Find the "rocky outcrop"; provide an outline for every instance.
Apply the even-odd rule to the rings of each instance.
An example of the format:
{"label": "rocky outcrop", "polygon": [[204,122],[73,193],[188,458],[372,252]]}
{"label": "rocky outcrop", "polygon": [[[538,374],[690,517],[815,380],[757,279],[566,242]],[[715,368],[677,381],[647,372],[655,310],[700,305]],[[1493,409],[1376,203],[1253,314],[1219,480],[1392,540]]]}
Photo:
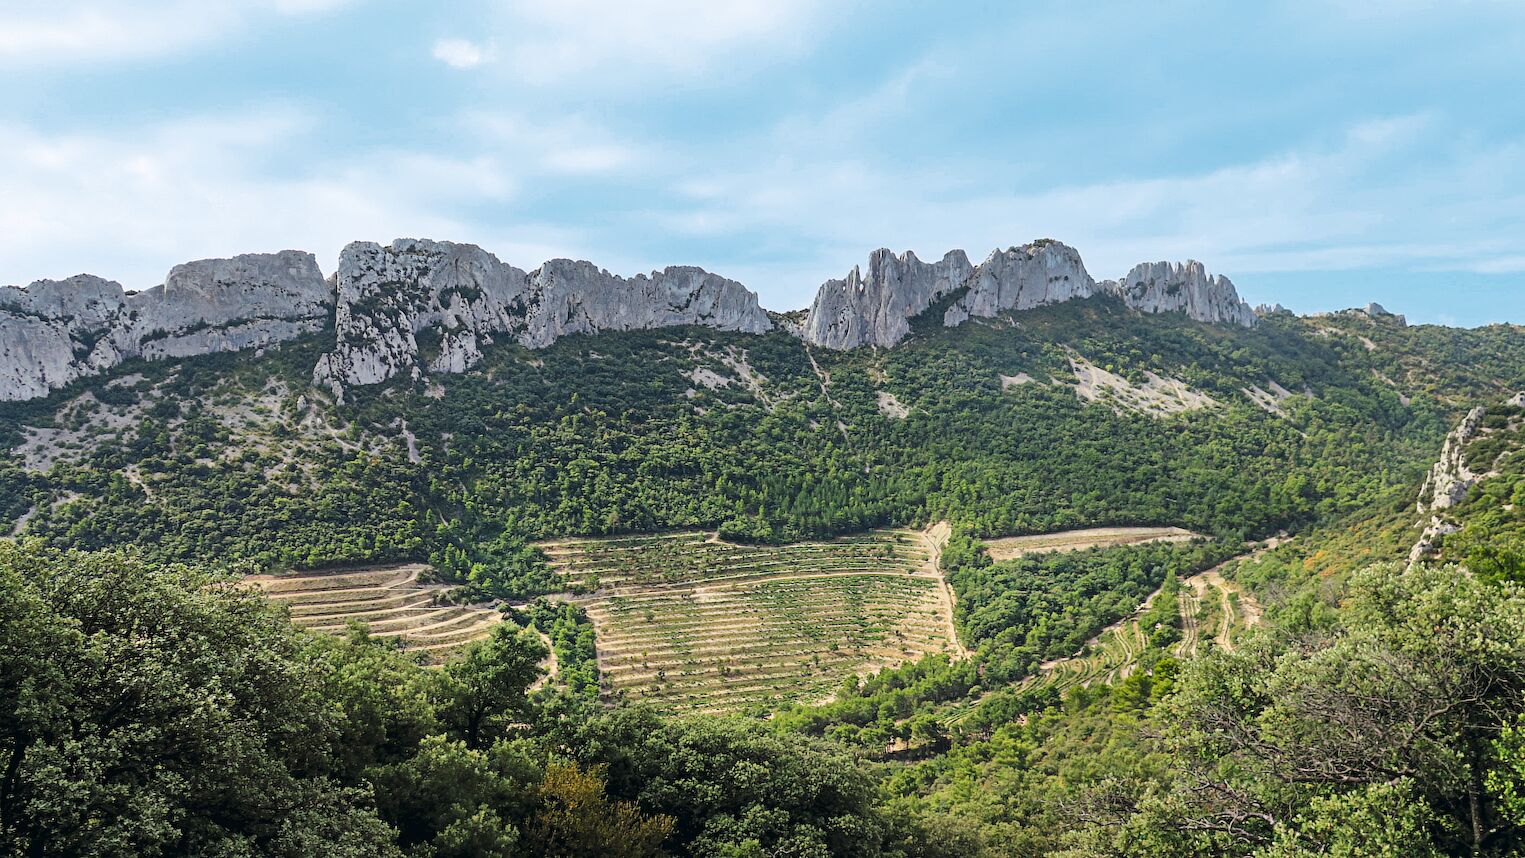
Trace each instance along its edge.
{"label": "rocky outcrop", "polygon": [[1370,302],[1364,307],[1352,311],[1374,320],[1391,320],[1403,327],[1407,326],[1406,317],[1400,314],[1393,314],[1380,304],[1375,302]]}
{"label": "rocky outcrop", "polygon": [[943,324],[952,328],[972,318],[989,318],[1006,311],[1023,310],[1099,294],[1111,294],[1133,309],[1147,313],[1180,312],[1197,321],[1253,326],[1258,319],[1225,276],[1209,277],[1201,263],[1146,263],[1135,267],[1121,281],[1094,282],[1076,250],[1060,242],[1046,239],[994,252],[972,269],[963,251],[952,251],[936,264],[923,263],[909,252],[896,256],[884,248],[873,253],[866,271],[856,268],[844,279],[827,281],[820,288],[803,326],[806,342],[835,349],[846,349],[866,345],[889,347],[910,332],[910,320],[946,296],[953,301],[943,312]]}
{"label": "rocky outcrop", "polygon": [[897,256],[886,248],[872,252],[866,271],[855,266],[845,279],[827,281],[820,289],[804,321],[803,336],[810,343],[840,350],[866,345],[887,347],[895,344],[910,331],[909,320],[927,310],[932,302],[962,286],[974,271],[966,254],[957,250],[947,253],[939,263],[925,263],[908,250]]}
{"label": "rocky outcrop", "polygon": [[94,375],[133,357],[154,359],[239,350],[267,345],[319,329],[326,324],[332,297],[311,254],[294,251],[191,262],[172,269],[164,284],[140,293],[126,293],[119,283],[84,274],[61,281],[40,280],[25,288],[0,288],[0,401],[36,398],[82,377]]}
{"label": "rocky outcrop", "polygon": [[559,259],[548,262],[528,277],[529,313],[520,342],[532,348],[543,347],[568,334],[695,325],[730,331],[762,334],[774,325],[759,304],[756,295],[739,283],[694,267],[676,266],[628,279],[610,274],[588,262]]}
{"label": "rocky outcrop", "polygon": [[342,250],[336,275],[335,350],[321,357],[313,371],[314,382],[341,395],[345,387],[372,384],[401,376],[419,378],[426,372],[461,372],[476,363],[496,335],[513,335],[522,329],[526,311],[526,274],[474,245],[403,239],[385,247],[372,242],[353,242]]}
{"label": "rocky outcrop", "polygon": [[1252,326],[1259,320],[1253,310],[1240,299],[1233,284],[1223,275],[1209,276],[1202,263],[1191,260],[1184,263],[1157,262],[1137,264],[1121,281],[1103,281],[1101,290],[1116,295],[1131,308],[1147,313],[1180,312],[1197,321]]}
{"label": "rocky outcrop", "polygon": [[1086,271],[1078,251],[1060,242],[1045,240],[1026,245],[992,252],[964,284],[968,290],[944,313],[944,326],[955,326],[973,317],[992,317],[1005,310],[1023,310],[1094,295],[1098,286]]}
{"label": "rocky outcrop", "polygon": [[394,377],[418,378],[429,372],[459,373],[478,363],[484,347],[500,339],[539,349],[569,334],[693,325],[758,334],[773,327],[754,294],[738,283],[693,267],[675,267],[627,279],[610,274],[588,262],[557,259],[528,274],[474,245],[401,238],[386,247],[370,242],[355,242],[344,249],[336,276],[336,350],[321,357],[313,373],[314,382],[342,396],[345,387],[378,383]]}
{"label": "rocky outcrop", "polygon": [[1446,438],[1438,461],[1433,465],[1424,482],[1417,505],[1417,512],[1427,513],[1450,508],[1461,502],[1480,476],[1468,467],[1464,453],[1466,447],[1477,436],[1487,409],[1480,406],[1471,410]]}
{"label": "rocky outcrop", "polygon": [[1476,407],[1471,410],[1445,439],[1440,456],[1427,475],[1416,503],[1417,512],[1431,516],[1427,522],[1422,519],[1416,526],[1423,526],[1420,537],[1410,549],[1409,564],[1414,565],[1433,551],[1441,538],[1460,529],[1445,517],[1444,512],[1464,500],[1468,492],[1481,476],[1470,469],[1465,459],[1465,448],[1478,436],[1486,411],[1485,407]]}
{"label": "rocky outcrop", "polygon": [[173,268],[162,285],[141,293],[126,293],[119,284],[88,275],[0,289],[0,399],[30,399],[133,358],[173,358],[261,347],[332,326],[336,345],[314,365],[312,380],[342,396],[346,387],[469,370],[495,340],[541,348],[566,335],[693,325],[755,334],[783,326],[811,343],[837,349],[893,345],[909,334],[911,320],[937,305],[943,325],[1107,293],[1143,313],[1179,312],[1199,321],[1251,325],[1256,319],[1225,277],[1210,277],[1198,262],[1139,265],[1120,281],[1095,282],[1074,249],[1050,239],[994,252],[976,267],[962,251],[951,251],[936,263],[880,249],[845,278],[824,283],[808,312],[770,317],[744,285],[694,267],[672,267],[631,278],[618,277],[588,262],[557,259],[527,273],[474,245],[401,238],[388,246],[359,241],[343,249],[335,276],[325,282],[312,255],[295,251],[192,262]]}

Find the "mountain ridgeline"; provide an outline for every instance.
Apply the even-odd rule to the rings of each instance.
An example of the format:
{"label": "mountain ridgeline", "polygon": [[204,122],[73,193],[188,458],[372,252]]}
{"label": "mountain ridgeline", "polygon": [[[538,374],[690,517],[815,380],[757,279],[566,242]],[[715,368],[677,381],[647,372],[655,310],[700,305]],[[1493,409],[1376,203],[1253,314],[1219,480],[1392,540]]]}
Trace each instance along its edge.
{"label": "mountain ridgeline", "polygon": [[[696,325],[723,331],[762,333],[778,324],[744,285],[697,268],[678,266],[626,279],[583,261],[555,259],[528,273],[474,245],[400,238],[388,246],[358,241],[343,249],[334,275],[325,281],[312,254],[294,251],[191,262],[174,267],[162,285],[136,294],[91,274],[0,290],[0,400],[28,400],[136,357],[154,360],[260,348],[318,331],[331,331],[336,344],[314,366],[311,380],[342,398],[346,388],[436,373],[460,373],[476,365],[495,339],[542,349],[565,335]],[[1094,281],[1074,249],[1049,239],[993,252],[977,266],[961,251],[950,252],[937,264],[923,263],[910,252],[875,251],[867,268],[822,285],[802,324],[782,323],[811,344],[833,349],[895,345],[910,332],[910,320],[940,301],[948,304],[941,317],[943,325],[1097,295],[1110,295],[1145,313],[1180,312],[1197,321],[1253,325],[1258,319],[1224,276],[1209,277],[1201,263],[1144,263],[1119,280]]]}

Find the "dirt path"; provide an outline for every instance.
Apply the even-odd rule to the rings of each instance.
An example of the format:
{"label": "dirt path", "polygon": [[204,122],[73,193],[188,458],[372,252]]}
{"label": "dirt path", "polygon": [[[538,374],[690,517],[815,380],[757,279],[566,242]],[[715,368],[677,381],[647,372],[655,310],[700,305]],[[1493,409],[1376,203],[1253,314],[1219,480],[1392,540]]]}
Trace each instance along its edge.
{"label": "dirt path", "polygon": [[1214,639],[1218,646],[1226,652],[1232,652],[1234,648],[1232,637],[1232,630],[1235,624],[1235,614],[1228,584],[1214,571],[1205,576],[1207,582],[1218,590],[1220,598],[1221,616],[1218,632]]}
{"label": "dirt path", "polygon": [[1173,651],[1177,657],[1188,657],[1196,654],[1199,643],[1199,620],[1200,602],[1197,589],[1189,585],[1182,589],[1179,598],[1179,608],[1182,625],[1182,639],[1176,646]]}
{"label": "dirt path", "polygon": [[924,571],[887,571],[863,570],[810,573],[778,573],[715,579],[711,582],[650,585],[632,585],[609,588],[593,594],[567,594],[565,600],[583,605],[596,605],[616,598],[629,600],[646,596],[679,597],[685,595],[700,596],[739,587],[808,579],[812,580],[839,577],[868,577],[911,578],[919,580],[942,580],[940,576]]}
{"label": "dirt path", "polygon": [[547,648],[549,654],[538,665],[545,672],[529,686],[528,691],[535,691],[554,681],[559,672],[559,666],[553,642],[547,634],[537,629],[535,631]]}
{"label": "dirt path", "polygon": [[[810,364],[817,377],[821,391],[828,404],[832,407],[834,413],[841,410],[841,406],[832,396],[829,392],[830,375],[821,369],[816,361],[810,348],[806,345],[805,350]],[[845,441],[849,441],[847,430],[839,418],[836,422],[838,429]]]}
{"label": "dirt path", "polygon": [[946,616],[949,645],[957,658],[965,660],[973,654],[962,643],[958,635],[955,618],[956,596],[940,567],[940,556],[951,535],[951,524],[945,520],[934,524],[921,536],[929,551],[929,557],[925,568],[937,577],[940,609]]}

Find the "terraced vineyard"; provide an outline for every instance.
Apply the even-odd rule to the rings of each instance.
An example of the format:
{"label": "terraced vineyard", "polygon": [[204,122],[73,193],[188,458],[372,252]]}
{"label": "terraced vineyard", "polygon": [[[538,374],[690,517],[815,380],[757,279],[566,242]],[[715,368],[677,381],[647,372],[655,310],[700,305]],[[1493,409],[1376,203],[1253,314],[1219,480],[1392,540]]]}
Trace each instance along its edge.
{"label": "terraced vineyard", "polygon": [[558,571],[591,594],[579,598],[596,626],[599,666],[607,692],[675,711],[730,712],[756,705],[823,699],[848,676],[916,659],[929,652],[959,651],[953,634],[950,594],[935,565],[948,526],[942,524],[928,531],[882,530],[838,540],[778,546],[728,544],[705,532],[551,542],[540,545]]}
{"label": "terraced vineyard", "polygon": [[311,631],[344,634],[352,621],[362,623],[377,637],[398,638],[403,648],[436,663],[443,661],[470,642],[486,636],[501,619],[499,611],[475,606],[442,605],[436,600],[448,586],[421,584],[418,575],[427,569],[426,565],[408,565],[355,571],[248,576],[245,581],[258,587],[270,600],[287,606],[294,623]]}

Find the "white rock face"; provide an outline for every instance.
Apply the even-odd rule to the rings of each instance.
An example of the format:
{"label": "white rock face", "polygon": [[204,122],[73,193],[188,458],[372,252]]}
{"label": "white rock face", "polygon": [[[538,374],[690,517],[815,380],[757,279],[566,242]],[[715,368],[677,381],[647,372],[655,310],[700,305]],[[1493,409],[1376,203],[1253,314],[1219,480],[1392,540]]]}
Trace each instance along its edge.
{"label": "white rock face", "polygon": [[1041,241],[1027,245],[992,252],[965,283],[969,290],[944,314],[944,325],[953,327],[972,317],[992,317],[1005,310],[1024,310],[1078,298],[1090,297],[1096,290],[1096,283],[1086,271],[1077,250],[1059,242]]}
{"label": "white rock face", "polygon": [[856,267],[845,279],[828,281],[821,286],[803,325],[804,339],[812,344],[843,350],[865,345],[892,346],[910,332],[909,321],[942,297],[962,292],[944,313],[943,324],[952,328],[971,318],[990,318],[1004,311],[1028,309],[1098,294],[1113,294],[1131,308],[1148,313],[1180,312],[1198,321],[1252,326],[1259,320],[1225,277],[1209,277],[1200,262],[1139,264],[1120,281],[1093,281],[1076,249],[1057,241],[1044,240],[993,252],[979,265],[971,268],[963,251],[950,251],[939,264],[924,263],[908,252],[898,257],[883,249],[872,255],[866,272]]}
{"label": "white rock face", "polygon": [[1198,321],[1252,326],[1259,320],[1253,310],[1240,299],[1232,283],[1224,275],[1209,276],[1201,262],[1190,260],[1184,263],[1157,262],[1137,264],[1121,281],[1104,281],[1100,286],[1102,290],[1118,296],[1130,307],[1148,313],[1181,312]]}
{"label": "white rock face", "polygon": [[1459,530],[1458,526],[1445,518],[1443,512],[1461,502],[1481,477],[1470,469],[1465,461],[1464,450],[1479,434],[1486,409],[1480,406],[1472,409],[1445,439],[1440,457],[1426,476],[1416,507],[1418,513],[1431,515],[1428,522],[1421,521],[1424,527],[1420,537],[1412,547],[1409,556],[1410,567],[1434,550],[1441,537]]}
{"label": "white rock face", "polygon": [[1477,482],[1478,476],[1469,469],[1464,459],[1464,449],[1477,435],[1487,409],[1480,406],[1471,410],[1445,440],[1439,460],[1433,465],[1421,490],[1417,511],[1423,513],[1446,509],[1454,506],[1465,498],[1468,491]]}
{"label": "white rock face", "polygon": [[644,329],[690,324],[760,334],[773,326],[754,294],[738,283],[693,267],[672,267],[626,280],[586,262],[554,259],[528,275],[474,245],[401,238],[386,247],[361,241],[344,248],[337,273],[336,349],[318,360],[313,381],[342,396],[345,387],[378,383],[397,376],[419,378],[428,372],[459,373],[476,364],[495,336],[539,349],[568,334]]}
{"label": "white rock face", "polygon": [[895,344],[910,331],[909,320],[927,309],[932,302],[960,287],[974,271],[966,254],[960,250],[950,251],[939,263],[924,263],[909,251],[897,256],[887,249],[880,249],[871,254],[866,272],[855,266],[845,279],[828,281],[820,288],[804,323],[804,338],[810,343],[840,350],[866,345],[887,347]]}
{"label": "white rock face", "polygon": [[694,267],[677,266],[627,279],[613,275],[588,262],[559,259],[548,262],[528,277],[529,312],[521,343],[532,348],[544,347],[564,335],[616,330],[635,330],[697,324],[722,330],[759,333],[772,329],[772,322],[758,304],[757,296],[741,284]]}
{"label": "white rock face", "polygon": [[[527,274],[474,245],[401,238],[388,246],[358,241],[343,250],[335,276],[326,283],[311,254],[295,251],[192,262],[173,268],[162,286],[128,295],[119,284],[88,275],[0,289],[0,400],[30,399],[133,358],[162,359],[262,347],[334,325],[336,347],[317,362],[312,380],[341,396],[346,387],[434,373],[461,373],[480,361],[484,348],[501,338],[539,349],[566,335],[693,325],[757,334],[776,324],[742,284],[692,267],[674,267],[626,279],[587,263],[558,258]],[[910,321],[944,298],[943,324],[954,327],[963,321],[1106,293],[1143,312],[1181,312],[1200,321],[1252,325],[1256,319],[1225,277],[1209,277],[1198,262],[1141,264],[1120,281],[1094,282],[1076,250],[1052,240],[994,252],[976,267],[958,250],[933,263],[881,249],[844,279],[828,281],[797,325],[806,342],[837,349],[894,345],[910,332]],[[797,316],[784,314],[779,323],[794,330]]]}
{"label": "white rock face", "polygon": [[263,346],[317,330],[326,324],[332,297],[311,254],[295,251],[191,262],[172,269],[164,284],[140,293],[126,294],[120,284],[82,274],[62,281],[40,280],[25,288],[0,288],[0,401],[36,398],[79,378],[96,374],[135,356],[150,359],[187,356]]}
{"label": "white rock face", "polygon": [[473,245],[401,238],[386,247],[370,242],[353,242],[342,251],[336,276],[336,350],[321,357],[314,370],[313,381],[341,395],[345,386],[374,384],[397,376],[420,377],[427,371],[462,372],[481,358],[481,347],[492,342],[492,335],[522,331],[525,312],[526,274]]}

